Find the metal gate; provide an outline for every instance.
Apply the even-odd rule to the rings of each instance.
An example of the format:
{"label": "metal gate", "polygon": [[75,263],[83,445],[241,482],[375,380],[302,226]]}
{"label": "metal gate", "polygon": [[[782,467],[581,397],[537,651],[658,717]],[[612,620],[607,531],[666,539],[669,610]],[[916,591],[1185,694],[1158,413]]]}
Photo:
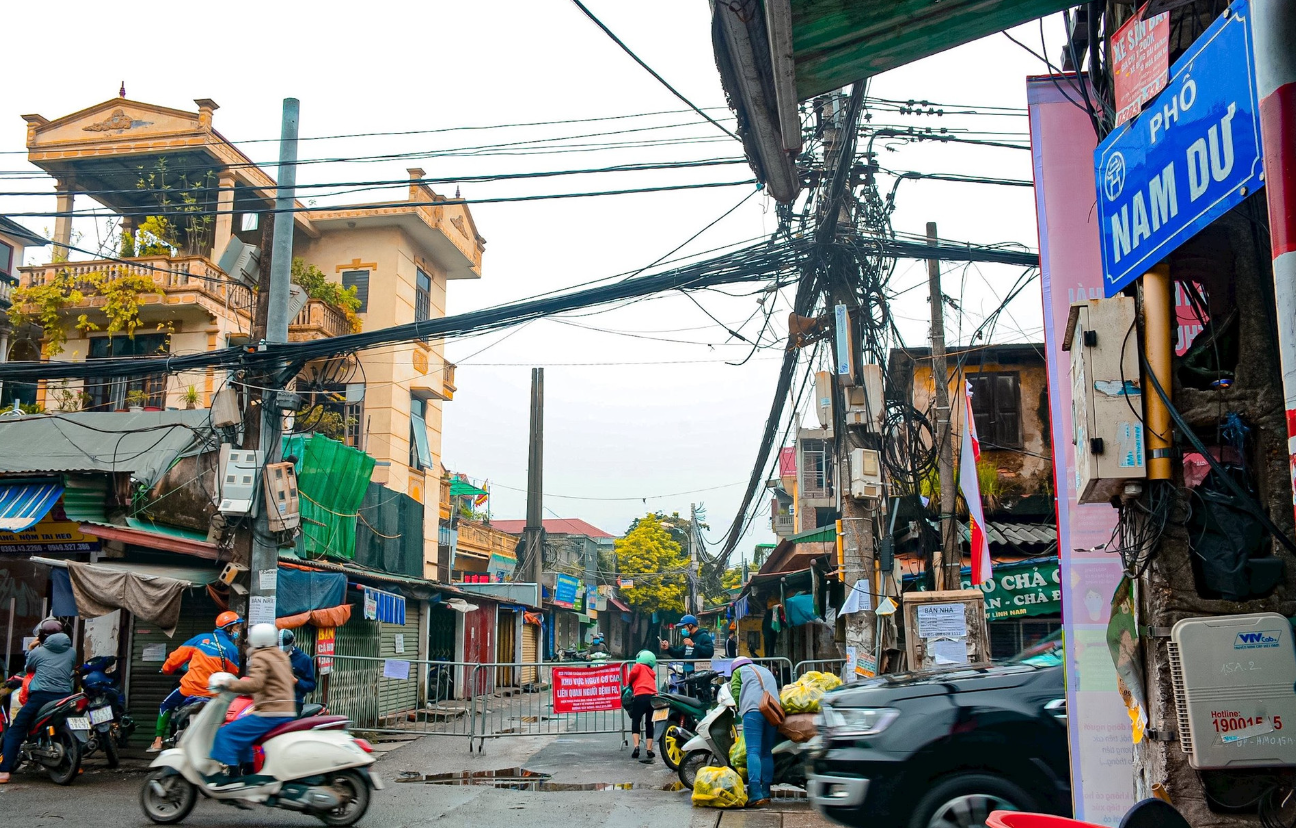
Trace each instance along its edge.
{"label": "metal gate", "polygon": [[127,707],[129,713],[142,732],[147,732],[156,722],[159,706],[164,698],[177,687],[181,674],[166,675],[159,672],[166,658],[190,638],[201,633],[214,631],[216,616],[220,610],[204,590],[187,591],[182,600],[182,609],[174,634],[168,638],[156,624],[141,620],[132,615]]}
{"label": "metal gate", "polygon": [[517,612],[503,607],[498,607],[498,621],[497,658],[503,665],[496,671],[495,682],[499,688],[520,686],[519,677],[520,669],[517,658]]}
{"label": "metal gate", "polygon": [[524,687],[529,684],[538,684],[539,670],[535,665],[540,661],[539,649],[540,645],[541,629],[540,625],[528,623],[524,620],[523,629],[521,681]]}

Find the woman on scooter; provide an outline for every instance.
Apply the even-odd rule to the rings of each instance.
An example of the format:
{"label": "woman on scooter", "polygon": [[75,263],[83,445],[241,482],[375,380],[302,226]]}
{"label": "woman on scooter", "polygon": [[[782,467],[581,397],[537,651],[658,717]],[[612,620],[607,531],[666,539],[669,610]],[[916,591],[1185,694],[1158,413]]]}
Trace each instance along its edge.
{"label": "woman on scooter", "polygon": [[26,655],[25,673],[32,676],[25,703],[12,719],[9,728],[4,734],[2,753],[0,760],[0,785],[10,782],[10,772],[17,762],[20,749],[27,735],[30,724],[44,704],[71,694],[73,690],[73,675],[76,657],[71,640],[64,631],[62,623],[57,618],[47,618],[38,625],[35,631],[39,644]]}
{"label": "woman on scooter", "polygon": [[640,753],[640,739],[641,723],[646,734],[646,758],[640,761],[650,763],[654,760],[653,743],[653,726],[651,700],[657,692],[657,682],[655,672],[656,657],[651,651],[643,650],[637,656],[636,663],[629,672],[627,682],[633,692],[633,700],[630,712],[632,722],[633,750],[630,758],[638,760]]}
{"label": "woman on scooter", "polygon": [[763,693],[768,692],[776,698],[780,695],[777,681],[770,671],[744,656],[733,660],[730,690],[737,704],[737,710],[747,748],[749,789],[749,807],[759,808],[769,806],[774,773],[774,760],[772,752],[777,738],[777,729],[768,722],[760,709]]}
{"label": "woman on scooter", "polygon": [[255,708],[252,713],[225,724],[217,730],[211,749],[211,758],[229,769],[227,773],[219,773],[204,778],[212,787],[238,783],[238,766],[252,761],[252,744],[258,737],[295,718],[294,677],[288,655],[278,648],[279,636],[275,624],[254,624],[248,635],[249,653],[247,675],[241,679],[226,680],[222,688],[241,695],[252,695]]}

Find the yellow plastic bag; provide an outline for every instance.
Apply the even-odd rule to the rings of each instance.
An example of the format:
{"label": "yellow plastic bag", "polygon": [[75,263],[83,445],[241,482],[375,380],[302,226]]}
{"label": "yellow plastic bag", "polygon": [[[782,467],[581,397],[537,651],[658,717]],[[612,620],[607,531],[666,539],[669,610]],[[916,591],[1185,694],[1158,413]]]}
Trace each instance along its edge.
{"label": "yellow plastic bag", "polygon": [[705,767],[699,770],[692,793],[692,804],[696,807],[705,807],[726,809],[740,808],[746,805],[748,800],[746,789],[739,775],[735,770],[725,767]]}
{"label": "yellow plastic bag", "polygon": [[729,762],[732,767],[741,772],[745,771],[747,764],[747,748],[744,736],[740,734],[729,751]]}
{"label": "yellow plastic bag", "polygon": [[818,712],[820,700],[824,694],[824,690],[815,684],[807,681],[803,678],[784,687],[780,695],[780,700],[785,713],[789,714]]}

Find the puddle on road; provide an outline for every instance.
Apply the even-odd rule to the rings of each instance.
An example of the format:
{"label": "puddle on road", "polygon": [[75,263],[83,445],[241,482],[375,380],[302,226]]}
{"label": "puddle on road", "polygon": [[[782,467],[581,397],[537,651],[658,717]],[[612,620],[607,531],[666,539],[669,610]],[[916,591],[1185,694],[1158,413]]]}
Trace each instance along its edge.
{"label": "puddle on road", "polygon": [[489,771],[465,771],[435,774],[422,774],[407,771],[400,774],[397,781],[452,786],[483,786],[509,790],[549,792],[606,791],[649,789],[656,787],[639,783],[573,783],[551,782],[552,775],[516,767]]}

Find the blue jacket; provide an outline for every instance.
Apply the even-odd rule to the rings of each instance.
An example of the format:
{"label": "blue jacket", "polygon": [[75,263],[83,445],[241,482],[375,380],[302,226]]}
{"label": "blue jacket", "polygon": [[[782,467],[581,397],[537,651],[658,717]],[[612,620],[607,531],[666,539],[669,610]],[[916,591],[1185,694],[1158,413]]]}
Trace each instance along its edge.
{"label": "blue jacket", "polygon": [[317,685],[313,661],[311,657],[298,648],[294,646],[289,655],[293,674],[296,680],[294,687],[297,705],[300,710],[306,695],[314,691]]}

